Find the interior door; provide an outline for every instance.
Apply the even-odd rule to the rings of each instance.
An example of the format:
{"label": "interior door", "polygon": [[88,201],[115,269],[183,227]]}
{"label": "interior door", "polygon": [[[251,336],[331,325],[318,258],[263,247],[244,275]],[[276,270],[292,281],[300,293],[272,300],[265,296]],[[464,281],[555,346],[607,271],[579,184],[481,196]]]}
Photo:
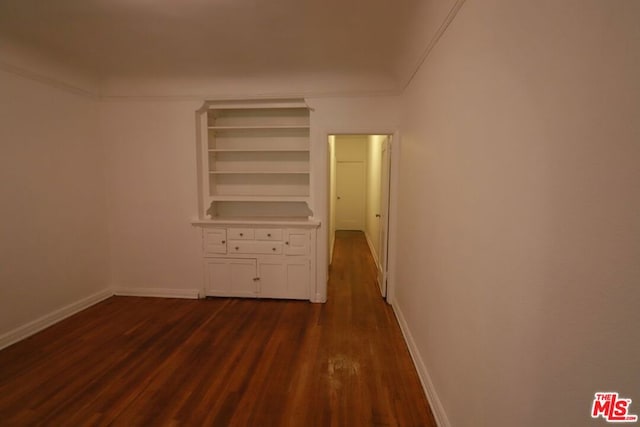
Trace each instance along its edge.
{"label": "interior door", "polygon": [[336,201],[335,215],[336,229],[341,230],[364,230],[365,210],[366,184],[365,166],[364,162],[347,161],[343,162],[340,161],[336,163]]}
{"label": "interior door", "polygon": [[389,217],[389,203],[390,181],[391,147],[389,136],[381,145],[381,172],[380,199],[379,249],[380,253],[379,258],[378,283],[382,295],[385,299],[387,295],[387,276],[388,254],[388,239]]}

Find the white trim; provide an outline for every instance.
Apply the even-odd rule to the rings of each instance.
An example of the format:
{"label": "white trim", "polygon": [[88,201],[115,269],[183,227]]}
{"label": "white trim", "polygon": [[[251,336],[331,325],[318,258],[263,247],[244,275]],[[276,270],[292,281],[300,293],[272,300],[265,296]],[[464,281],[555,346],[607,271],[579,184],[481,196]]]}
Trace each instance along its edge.
{"label": "white trim", "polygon": [[[382,296],[382,287],[380,281],[380,277],[384,276],[381,265],[380,266],[378,255],[375,251],[373,244],[369,237],[368,233],[364,230],[364,234],[371,254],[373,259],[376,266],[376,283]],[[383,298],[388,301],[385,294]]]}
{"label": "white trim", "polygon": [[178,289],[156,288],[136,288],[114,287],[113,290],[113,294],[117,296],[127,296],[148,297],[171,298],[198,299],[202,293],[200,289]]}
{"label": "white trim", "polygon": [[296,92],[284,92],[240,93],[214,93],[204,92],[200,94],[194,93],[171,94],[171,95],[158,93],[154,94],[139,95],[131,94],[103,93],[102,87],[98,86],[94,88],[84,88],[78,85],[66,82],[53,77],[25,67],[13,65],[13,64],[0,59],[0,70],[34,81],[81,96],[92,98],[101,102],[119,102],[123,101],[154,102],[160,101],[169,102],[200,101],[206,100],[227,101],[250,100],[263,99],[267,100],[278,99],[305,98],[342,98],[377,97],[398,96],[402,92],[398,86],[398,82],[392,82],[394,87],[382,89],[369,89],[333,91],[326,90],[322,91],[315,91],[303,90]]}
{"label": "white trim", "polygon": [[436,32],[434,36],[429,42],[415,65],[412,69],[410,74],[404,83],[401,87],[402,88],[400,92],[403,93],[409,85],[430,54],[433,49],[439,41],[450,25],[465,2],[465,0],[456,0],[441,25]]}
{"label": "white trim", "polygon": [[408,347],[410,353],[429,403],[437,425],[440,427],[451,427],[449,420],[434,387],[433,383],[424,363],[402,312],[396,302],[392,306],[395,314]]}
{"label": "white trim", "polygon": [[326,298],[323,299],[322,295],[320,293],[316,293],[314,298],[313,298],[309,301],[312,303],[326,303]]}
{"label": "white trim", "polygon": [[90,89],[86,89],[77,85],[71,84],[27,68],[16,66],[5,61],[0,61],[0,69],[18,76],[45,84],[75,94],[95,99],[102,102],[138,101],[142,102],[157,101],[170,101],[177,102],[212,99],[219,101],[249,99],[253,100],[260,99],[322,98],[349,98],[398,96],[402,95],[451,23],[465,2],[465,0],[455,0],[448,14],[432,39],[428,43],[406,78],[390,82],[394,87],[382,89],[370,89],[331,91],[308,91],[303,90],[291,93],[285,92],[267,92],[248,94],[210,93],[206,95],[191,93],[169,95],[157,94],[137,95],[129,94],[103,93],[100,86]]}
{"label": "white trim", "polygon": [[395,300],[395,273],[397,253],[396,245],[398,229],[397,228],[397,218],[400,183],[400,165],[401,143],[401,134],[399,130],[391,134],[391,138],[388,143],[388,152],[391,159],[389,166],[389,190],[388,211],[387,246],[386,299],[387,303],[393,305]]}
{"label": "white trim", "polygon": [[368,234],[365,229],[364,233],[370,252],[373,258],[376,265],[377,271],[381,271],[380,263],[379,262],[378,255],[375,251],[375,249],[371,240]]}
{"label": "white trim", "polygon": [[94,99],[99,99],[99,94],[95,91],[88,90],[76,85],[68,83],[58,79],[21,67],[19,67],[4,61],[0,61],[0,70],[11,74],[61,90],[77,95]]}
{"label": "white trim", "polygon": [[109,289],[99,292],[56,310],[39,318],[10,331],[0,336],[0,349],[5,348],[34,334],[59,322],[87,308],[113,296],[113,292]]}
{"label": "white trim", "polygon": [[[302,90],[298,92],[284,92],[262,93],[257,92],[249,94],[245,93],[215,93],[203,92],[203,94],[188,93],[171,95],[154,94],[144,95],[110,94],[106,93],[99,96],[102,102],[136,101],[140,102],[159,101],[171,101],[175,102],[213,100],[220,101],[231,100],[235,101],[242,100],[247,100],[299,98],[349,98],[400,96],[401,92],[398,87],[386,89],[373,89],[333,91],[308,91]],[[396,87],[398,82],[393,82]]]}
{"label": "white trim", "polygon": [[304,219],[292,219],[290,220],[274,218],[275,219],[256,218],[252,219],[230,218],[217,218],[213,219],[194,219],[190,221],[193,226],[202,226],[200,227],[213,226],[242,225],[265,226],[293,227],[300,228],[318,228],[320,225],[320,221],[312,218]]}

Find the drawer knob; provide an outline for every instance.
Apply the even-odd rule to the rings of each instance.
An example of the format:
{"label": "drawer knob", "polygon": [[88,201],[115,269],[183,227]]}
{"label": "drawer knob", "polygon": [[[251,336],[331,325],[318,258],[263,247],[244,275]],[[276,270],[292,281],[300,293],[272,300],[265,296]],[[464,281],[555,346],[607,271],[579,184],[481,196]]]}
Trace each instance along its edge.
{"label": "drawer knob", "polygon": [[243,233],[239,233],[239,234],[242,238],[243,234]]}
{"label": "drawer knob", "polygon": [[268,233],[267,236],[270,237],[271,237],[271,233]]}
{"label": "drawer knob", "polygon": [[222,239],[221,244],[225,244],[226,242],[227,241],[223,240]]}
{"label": "drawer knob", "polygon": [[239,250],[239,247],[237,246],[236,245],[235,250]]}
{"label": "drawer knob", "polygon": [[287,245],[289,245],[289,242],[287,241],[284,243]]}
{"label": "drawer knob", "polygon": [[273,249],[272,247],[272,251],[276,251],[276,250],[275,246]]}

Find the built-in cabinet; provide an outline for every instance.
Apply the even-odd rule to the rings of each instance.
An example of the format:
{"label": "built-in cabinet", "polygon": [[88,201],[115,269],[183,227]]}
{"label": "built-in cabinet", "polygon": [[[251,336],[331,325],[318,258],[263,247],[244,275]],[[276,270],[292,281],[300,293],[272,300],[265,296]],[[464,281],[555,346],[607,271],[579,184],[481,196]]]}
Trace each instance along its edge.
{"label": "built-in cabinet", "polygon": [[204,295],[209,296],[220,296],[301,299],[312,299],[315,291],[315,256],[316,230],[314,225],[298,228],[289,228],[254,226],[248,224],[224,227],[219,224],[203,224],[203,245],[205,276]]}
{"label": "built-in cabinet", "polygon": [[203,294],[207,296],[278,298],[320,300],[316,293],[316,231],[319,224],[313,217],[311,206],[310,110],[302,99],[281,99],[277,100],[205,102],[197,114],[197,130],[199,217],[193,224],[202,227],[202,239],[204,274]]}

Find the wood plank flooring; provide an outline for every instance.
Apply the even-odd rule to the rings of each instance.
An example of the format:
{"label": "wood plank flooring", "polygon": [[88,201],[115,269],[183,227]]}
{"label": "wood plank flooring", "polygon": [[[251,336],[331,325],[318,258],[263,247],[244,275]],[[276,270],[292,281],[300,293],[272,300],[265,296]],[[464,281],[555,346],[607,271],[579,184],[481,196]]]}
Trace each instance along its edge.
{"label": "wood plank flooring", "polygon": [[28,426],[33,425],[72,426],[92,425],[131,426],[137,425],[250,426],[436,426],[391,308],[381,299],[375,283],[375,267],[362,232],[338,232],[329,286],[329,301],[325,304],[274,300],[226,299],[189,300],[123,297],[113,297],[0,352],[0,425]]}

